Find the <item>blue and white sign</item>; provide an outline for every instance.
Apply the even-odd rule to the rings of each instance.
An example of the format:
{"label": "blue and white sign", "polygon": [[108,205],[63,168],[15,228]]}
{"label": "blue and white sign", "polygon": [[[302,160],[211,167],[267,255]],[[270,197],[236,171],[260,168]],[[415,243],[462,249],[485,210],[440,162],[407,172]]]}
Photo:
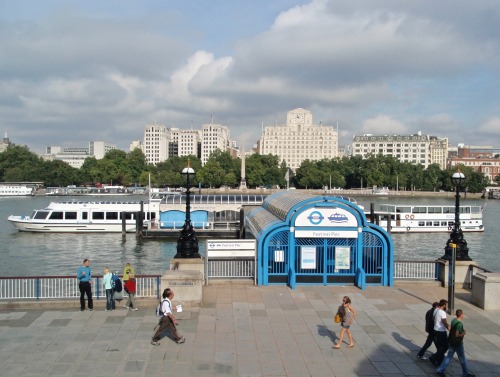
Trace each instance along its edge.
{"label": "blue and white sign", "polygon": [[335,247],[335,270],[350,269],[350,247],[348,246],[339,246]]}
{"label": "blue and white sign", "polygon": [[316,269],[316,247],[314,246],[301,246],[300,251],[301,249],[301,269]]}
{"label": "blue and white sign", "polygon": [[295,226],[306,227],[320,226],[325,227],[357,227],[358,223],[356,217],[351,212],[339,207],[334,207],[330,208],[311,208],[306,210],[298,215],[295,221]]}

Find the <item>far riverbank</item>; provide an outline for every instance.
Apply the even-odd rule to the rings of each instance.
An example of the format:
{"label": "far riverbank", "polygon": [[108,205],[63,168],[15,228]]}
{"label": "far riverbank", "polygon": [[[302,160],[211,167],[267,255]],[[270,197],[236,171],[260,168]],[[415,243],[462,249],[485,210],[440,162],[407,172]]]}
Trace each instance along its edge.
{"label": "far riverbank", "polygon": [[[321,195],[325,194],[332,195],[340,195],[356,197],[358,196],[367,197],[399,197],[403,198],[420,197],[428,197],[455,198],[455,192],[435,191],[389,191],[385,194],[374,194],[373,189],[352,189],[328,190],[326,191],[318,189],[300,189],[302,190],[291,189],[295,192],[307,193],[315,195]],[[217,189],[201,189],[193,188],[192,191],[195,194],[223,194],[260,194],[269,195],[276,192],[285,190],[287,189],[248,189],[244,190],[223,188]],[[483,194],[481,193],[465,193],[461,192],[461,198],[474,199],[481,199]]]}

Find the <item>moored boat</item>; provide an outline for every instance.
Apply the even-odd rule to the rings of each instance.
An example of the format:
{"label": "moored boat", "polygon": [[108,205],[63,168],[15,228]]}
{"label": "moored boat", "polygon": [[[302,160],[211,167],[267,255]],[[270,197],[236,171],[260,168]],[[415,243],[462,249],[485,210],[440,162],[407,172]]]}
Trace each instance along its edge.
{"label": "moored boat", "polygon": [[[423,232],[450,232],[454,226],[455,218],[455,207],[448,205],[423,205],[399,204],[395,205],[387,204],[381,204],[379,210],[375,211],[376,216],[378,216],[380,226],[394,233]],[[482,218],[483,207],[476,205],[461,205],[459,211],[460,227],[463,232],[483,232],[484,228]]]}
{"label": "moored boat", "polygon": [[[141,212],[141,202],[111,202],[113,201],[99,202],[69,201],[67,202],[52,202],[46,207],[42,209],[34,210],[30,216],[16,216],[12,215],[7,218],[19,231],[30,232],[76,233],[109,232],[121,232],[123,229],[123,217],[125,220],[125,232],[134,232],[136,229],[137,214]],[[144,222],[154,221],[156,217],[158,209],[158,203],[142,203]]]}
{"label": "moored boat", "polygon": [[1,186],[0,184],[0,196],[33,196],[35,191],[34,187],[30,186],[22,185],[6,185],[2,184]]}

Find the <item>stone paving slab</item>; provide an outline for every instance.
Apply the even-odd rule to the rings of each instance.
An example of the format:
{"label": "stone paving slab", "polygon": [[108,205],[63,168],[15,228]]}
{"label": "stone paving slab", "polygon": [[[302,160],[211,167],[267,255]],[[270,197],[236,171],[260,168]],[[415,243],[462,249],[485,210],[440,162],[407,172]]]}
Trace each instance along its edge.
{"label": "stone paving slab", "polygon": [[[355,287],[332,287],[300,286],[294,290],[281,286],[223,285],[217,284],[203,287],[204,301],[202,307],[186,308],[177,315],[180,331],[187,341],[179,346],[166,335],[159,346],[151,346],[150,341],[158,320],[154,315],[154,304],[142,307],[136,313],[122,308],[107,313],[102,309],[81,312],[71,306],[19,309],[0,308],[0,358],[2,376],[131,376],[236,376],[246,377],[281,376],[436,376],[431,362],[416,360],[416,354],[426,339],[423,317],[431,303],[447,296],[447,288],[416,284],[393,287],[369,287],[363,291]],[[465,349],[471,370],[479,377],[500,376],[500,312],[482,310],[456,298],[455,307],[465,310],[464,326],[467,331]],[[345,342],[339,351],[332,348],[341,330],[332,318],[344,295],[349,295],[358,314],[352,329],[356,347],[348,349]],[[461,376],[461,368],[456,358],[447,371],[448,376]]]}

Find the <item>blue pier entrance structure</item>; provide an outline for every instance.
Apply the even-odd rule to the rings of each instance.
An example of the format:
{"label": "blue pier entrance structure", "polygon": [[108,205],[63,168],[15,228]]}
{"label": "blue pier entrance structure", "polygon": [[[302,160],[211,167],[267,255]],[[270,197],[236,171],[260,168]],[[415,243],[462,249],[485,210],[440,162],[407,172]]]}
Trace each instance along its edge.
{"label": "blue pier entrance structure", "polygon": [[265,200],[262,206],[250,212],[246,219],[247,238],[255,237],[257,242],[257,259],[258,263],[257,278],[259,285],[279,284],[288,285],[293,289],[298,285],[355,285],[363,289],[368,285],[394,286],[394,247],[389,233],[377,225],[368,222],[362,208],[349,198],[333,196],[319,196],[300,192],[282,191],[271,195]]}

